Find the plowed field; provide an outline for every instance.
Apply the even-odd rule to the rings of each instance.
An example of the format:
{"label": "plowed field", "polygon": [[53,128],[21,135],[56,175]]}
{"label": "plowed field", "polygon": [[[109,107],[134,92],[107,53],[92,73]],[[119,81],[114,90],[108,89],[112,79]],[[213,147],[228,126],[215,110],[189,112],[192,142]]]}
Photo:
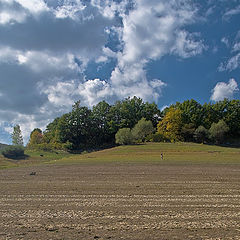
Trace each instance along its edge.
{"label": "plowed field", "polygon": [[[208,164],[167,164],[121,163],[95,164],[85,163],[69,165],[26,167],[4,170],[0,170],[0,239],[74,239],[84,240],[99,239],[125,240],[200,239],[209,239],[213,240],[222,239],[240,239],[240,165]],[[31,171],[36,171],[36,175],[30,176]]]}

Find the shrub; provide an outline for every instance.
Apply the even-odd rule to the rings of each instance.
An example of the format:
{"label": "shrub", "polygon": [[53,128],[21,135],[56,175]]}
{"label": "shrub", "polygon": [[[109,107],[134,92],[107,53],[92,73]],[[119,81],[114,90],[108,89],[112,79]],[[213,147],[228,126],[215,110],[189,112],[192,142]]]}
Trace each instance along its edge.
{"label": "shrub", "polygon": [[229,128],[226,123],[222,120],[221,120],[217,123],[212,123],[211,128],[209,130],[210,137],[215,143],[220,144],[218,143],[223,143],[225,139],[226,135],[229,130]]}
{"label": "shrub", "polygon": [[24,157],[25,156],[24,153],[24,147],[20,146],[10,146],[3,149],[5,150],[2,150],[2,155],[7,158],[14,159],[20,159]]}
{"label": "shrub", "polygon": [[170,140],[168,139],[164,136],[164,135],[159,133],[155,133],[154,135],[153,133],[152,140],[154,142],[167,142]]}
{"label": "shrub", "polygon": [[134,127],[132,130],[132,134],[134,139],[139,141],[141,142],[143,142],[147,139],[145,139],[149,134],[153,133],[154,130],[152,122],[150,120],[148,121],[144,118],[138,121],[138,122]]}
{"label": "shrub", "polygon": [[130,129],[128,128],[121,128],[123,129],[118,129],[120,130],[116,133],[115,137],[116,141],[117,144],[124,145],[132,144],[133,142],[133,137]]}
{"label": "shrub", "polygon": [[40,144],[28,145],[27,148],[33,150],[42,151],[40,150],[45,151],[52,151],[53,149],[52,150],[52,145],[47,143],[42,143]]}
{"label": "shrub", "polygon": [[73,144],[69,141],[67,141],[67,142],[63,144],[63,150],[72,151],[73,149]]}
{"label": "shrub", "polygon": [[146,136],[145,141],[146,142],[153,142],[153,134],[150,134]]}
{"label": "shrub", "polygon": [[201,126],[200,126],[195,130],[194,134],[194,138],[197,142],[204,143],[206,140],[207,142],[208,136],[209,134],[207,129],[205,127]]}

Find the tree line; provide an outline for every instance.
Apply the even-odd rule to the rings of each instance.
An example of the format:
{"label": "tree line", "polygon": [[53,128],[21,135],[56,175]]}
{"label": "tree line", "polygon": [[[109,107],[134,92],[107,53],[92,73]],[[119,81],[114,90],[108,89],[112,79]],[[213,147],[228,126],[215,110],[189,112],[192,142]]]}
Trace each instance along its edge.
{"label": "tree line", "polygon": [[46,150],[51,149],[65,149],[72,150],[93,149],[112,146],[115,145],[115,136],[119,129],[126,128],[133,128],[140,119],[144,118],[152,123],[154,127],[156,127],[161,116],[161,112],[155,103],[144,102],[141,98],[134,97],[115,102],[115,104],[111,105],[104,101],[100,102],[91,109],[80,105],[80,101],[76,102],[72,107],[72,111],[54,119],[54,121],[47,125],[46,129],[43,133],[40,129],[34,129],[31,133],[28,147],[33,148],[41,148]]}
{"label": "tree line", "polygon": [[214,103],[206,103],[202,105],[194,100],[188,100],[181,103],[177,102],[177,103],[164,110],[164,115],[163,120],[159,122],[158,127],[158,132],[169,138],[173,141],[192,141],[203,142],[222,143],[232,141],[239,138],[240,134],[240,100],[233,100],[223,99],[225,100]]}
{"label": "tree line", "polygon": [[178,102],[160,111],[155,103],[144,102],[141,98],[134,97],[128,98],[111,105],[104,101],[100,102],[91,109],[80,105],[80,101],[76,102],[72,107],[72,111],[57,118],[52,122],[48,124],[44,132],[40,129],[34,129],[31,133],[29,142],[27,146],[30,148],[36,148],[46,150],[59,149],[75,151],[76,150],[93,149],[112,146],[116,144],[129,144],[146,141],[151,141],[155,142],[164,141],[168,141],[172,142],[179,141],[188,141],[216,143],[217,144],[231,142],[240,137],[240,101],[227,99],[214,103],[206,103],[202,105],[194,100],[187,100],[182,103]]}

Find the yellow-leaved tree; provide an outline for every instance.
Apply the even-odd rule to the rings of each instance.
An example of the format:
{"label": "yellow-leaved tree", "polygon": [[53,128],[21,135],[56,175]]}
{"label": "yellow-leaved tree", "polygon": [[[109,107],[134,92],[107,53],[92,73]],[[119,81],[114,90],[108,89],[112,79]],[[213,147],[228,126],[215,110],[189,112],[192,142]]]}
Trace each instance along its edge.
{"label": "yellow-leaved tree", "polygon": [[35,129],[31,132],[29,141],[28,146],[29,147],[34,147],[35,145],[43,143],[43,135],[41,129],[35,128],[37,129]]}
{"label": "yellow-leaved tree", "polygon": [[158,123],[157,128],[158,133],[162,135],[166,138],[170,140],[172,142],[178,141],[182,141],[183,140],[181,136],[181,129],[183,124],[182,121],[182,113],[180,109],[177,109],[171,106],[161,121]]}

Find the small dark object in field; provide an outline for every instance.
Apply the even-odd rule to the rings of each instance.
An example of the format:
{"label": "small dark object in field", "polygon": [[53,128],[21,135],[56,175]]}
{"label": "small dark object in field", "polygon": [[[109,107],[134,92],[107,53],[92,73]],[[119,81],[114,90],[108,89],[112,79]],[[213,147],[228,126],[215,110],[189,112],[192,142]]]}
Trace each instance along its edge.
{"label": "small dark object in field", "polygon": [[36,175],[36,172],[31,172],[30,174],[31,176]]}
{"label": "small dark object in field", "polygon": [[39,155],[42,157],[45,155],[41,154]]}
{"label": "small dark object in field", "polygon": [[58,152],[55,153],[58,154]]}
{"label": "small dark object in field", "polygon": [[163,153],[161,153],[161,160],[163,160]]}
{"label": "small dark object in field", "polygon": [[57,233],[58,230],[59,229],[53,226],[49,226],[45,228],[46,231],[50,231],[51,232],[56,231]]}
{"label": "small dark object in field", "polygon": [[101,237],[98,236],[94,236],[94,239],[99,239]]}
{"label": "small dark object in field", "polygon": [[141,187],[137,185],[136,187],[138,188]]}

